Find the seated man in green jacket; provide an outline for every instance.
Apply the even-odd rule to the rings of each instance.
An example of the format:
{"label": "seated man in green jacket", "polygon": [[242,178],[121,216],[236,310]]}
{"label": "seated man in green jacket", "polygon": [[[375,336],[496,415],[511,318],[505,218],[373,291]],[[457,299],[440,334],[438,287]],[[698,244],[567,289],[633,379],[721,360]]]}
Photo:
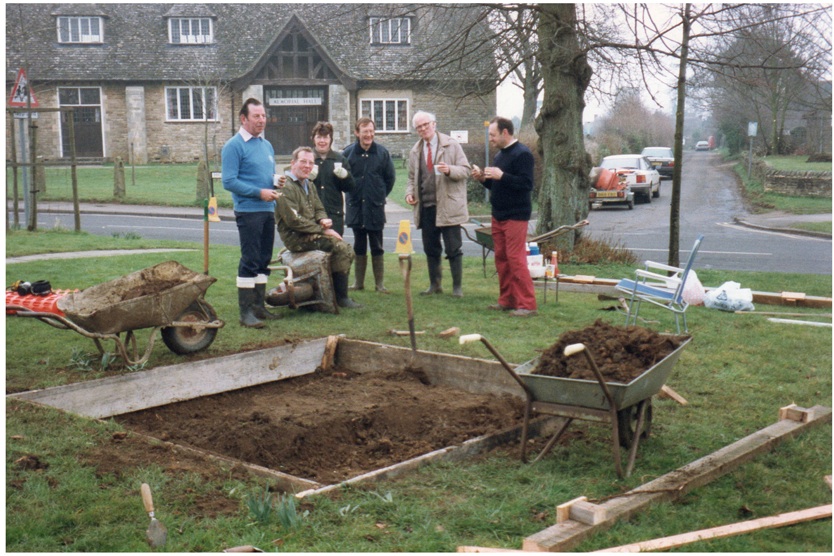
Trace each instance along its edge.
{"label": "seated man in green jacket", "polygon": [[299,147],[293,153],[292,162],[282,194],[276,204],[276,225],[283,243],[291,252],[298,252],[318,250],[331,253],[331,271],[337,303],[340,307],[357,308],[362,306],[348,298],[348,273],[355,257],[353,249],[332,227],[333,223],[328,216],[309,176],[315,165],[315,155],[310,147]]}

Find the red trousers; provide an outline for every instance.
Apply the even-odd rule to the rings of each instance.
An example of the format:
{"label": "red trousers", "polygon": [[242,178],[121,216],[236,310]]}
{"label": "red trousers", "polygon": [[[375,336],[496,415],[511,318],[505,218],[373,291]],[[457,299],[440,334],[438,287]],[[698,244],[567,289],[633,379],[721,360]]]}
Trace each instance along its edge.
{"label": "red trousers", "polygon": [[528,222],[513,220],[499,221],[492,218],[492,235],[494,246],[495,263],[499,279],[499,286],[500,292],[498,302],[501,306],[517,309],[537,310],[537,306],[534,287],[527,266],[526,244]]}

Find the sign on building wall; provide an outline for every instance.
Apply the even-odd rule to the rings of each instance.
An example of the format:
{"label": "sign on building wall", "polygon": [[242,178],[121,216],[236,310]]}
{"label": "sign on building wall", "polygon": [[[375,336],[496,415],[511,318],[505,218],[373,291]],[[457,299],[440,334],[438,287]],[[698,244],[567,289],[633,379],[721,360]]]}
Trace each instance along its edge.
{"label": "sign on building wall", "polygon": [[323,99],[316,97],[309,97],[305,98],[270,98],[268,102],[270,106],[318,106],[323,104]]}
{"label": "sign on building wall", "polygon": [[451,137],[461,144],[468,144],[468,130],[453,130],[449,132]]}

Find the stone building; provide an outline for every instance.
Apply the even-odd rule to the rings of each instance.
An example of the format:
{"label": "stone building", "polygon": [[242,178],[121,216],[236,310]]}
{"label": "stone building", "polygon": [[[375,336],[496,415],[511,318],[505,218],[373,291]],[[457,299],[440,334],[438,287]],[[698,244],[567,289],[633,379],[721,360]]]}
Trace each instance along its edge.
{"label": "stone building", "polygon": [[[353,123],[365,114],[375,119],[378,140],[399,157],[417,140],[410,121],[415,110],[426,109],[437,114],[441,131],[456,131],[483,145],[484,122],[496,113],[495,62],[479,7],[474,5],[376,4],[6,4],[6,95],[11,94],[18,68],[26,68],[29,82],[41,108],[73,107],[76,156],[93,161],[107,161],[119,157],[128,162],[194,162],[206,151],[213,158],[239,126],[237,113],[244,99],[254,96],[264,102],[268,114],[267,137],[279,156],[289,155],[298,145],[310,144],[310,131],[317,121],[329,120],[335,127],[334,147],[342,148],[353,141]],[[44,112],[38,116],[38,154],[50,160],[71,156],[66,113]]]}

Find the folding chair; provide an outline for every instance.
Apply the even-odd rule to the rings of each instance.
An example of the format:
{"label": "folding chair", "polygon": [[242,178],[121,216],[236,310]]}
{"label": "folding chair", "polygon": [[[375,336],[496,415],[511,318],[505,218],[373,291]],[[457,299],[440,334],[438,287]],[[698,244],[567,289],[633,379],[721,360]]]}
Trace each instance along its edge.
{"label": "folding chair", "polygon": [[[616,289],[630,295],[628,302],[628,311],[626,317],[626,327],[630,322],[636,326],[640,303],[644,301],[674,312],[677,332],[681,334],[679,318],[683,318],[684,332],[688,332],[685,313],[689,304],[684,300],[683,295],[685,285],[704,236],[700,234],[694,244],[684,268],[675,267],[651,261],[644,261],[645,268],[635,270],[636,280],[623,279],[616,285]],[[660,274],[652,270],[673,273],[669,275]]]}

